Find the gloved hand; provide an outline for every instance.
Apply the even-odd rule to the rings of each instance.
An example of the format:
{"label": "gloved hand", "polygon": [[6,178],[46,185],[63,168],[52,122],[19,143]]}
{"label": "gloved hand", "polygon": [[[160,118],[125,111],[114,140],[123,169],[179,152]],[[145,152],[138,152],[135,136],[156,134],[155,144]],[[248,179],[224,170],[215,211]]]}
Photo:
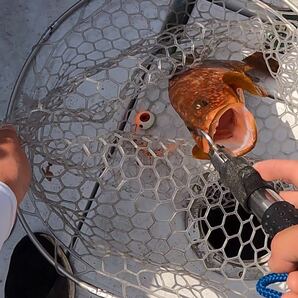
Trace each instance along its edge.
{"label": "gloved hand", "polygon": [[14,193],[16,197],[18,206],[20,204],[28,190],[30,184],[31,178],[31,169],[27,158],[21,146],[20,141],[16,133],[15,129],[11,126],[5,126],[0,129],[0,181],[4,183],[9,186]]}
{"label": "gloved hand", "polygon": [[[269,266],[272,272],[278,273],[285,272],[289,272],[287,283],[290,291],[282,296],[282,298],[298,298],[298,225],[294,225],[278,233],[273,239],[271,245],[271,257],[269,261]],[[255,167],[259,172],[264,180],[272,181],[273,180],[279,180],[298,186],[298,161],[290,160],[267,160],[255,164]],[[298,209],[298,191],[285,191],[280,193],[281,197],[292,204]]]}

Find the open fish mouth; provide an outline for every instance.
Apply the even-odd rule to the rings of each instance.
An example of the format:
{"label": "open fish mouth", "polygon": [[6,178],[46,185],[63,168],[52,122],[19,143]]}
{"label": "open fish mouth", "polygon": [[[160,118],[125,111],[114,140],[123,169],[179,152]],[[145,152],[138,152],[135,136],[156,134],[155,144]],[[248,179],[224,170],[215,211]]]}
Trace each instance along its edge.
{"label": "open fish mouth", "polygon": [[253,116],[248,110],[243,103],[236,103],[227,106],[219,111],[215,116],[212,122],[210,127],[209,132],[216,144],[222,145],[230,150],[237,156],[242,155],[252,150],[255,145],[257,137],[257,132],[256,127],[255,120]]}

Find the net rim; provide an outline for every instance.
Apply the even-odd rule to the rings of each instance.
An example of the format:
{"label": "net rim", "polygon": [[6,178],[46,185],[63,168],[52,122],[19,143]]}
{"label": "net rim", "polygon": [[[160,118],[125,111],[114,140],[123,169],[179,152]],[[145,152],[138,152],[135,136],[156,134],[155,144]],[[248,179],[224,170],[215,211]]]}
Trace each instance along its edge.
{"label": "net rim", "polygon": [[[11,121],[10,116],[12,112],[17,101],[17,93],[22,81],[26,74],[31,63],[34,58],[38,53],[44,44],[51,36],[63,23],[70,16],[75,12],[85,5],[86,5],[92,0],[78,0],[77,2],[63,13],[47,28],[38,41],[32,48],[32,49],[25,61],[15,83],[10,97],[8,106],[4,120],[6,122]],[[98,297],[107,298],[116,298],[117,296],[113,295],[78,278],[74,275],[65,270],[62,266],[56,263],[53,257],[48,254],[41,244],[34,235],[34,234],[25,218],[25,217],[21,209],[17,211],[17,215],[23,227],[33,243],[40,252],[56,269],[60,273],[75,283],[80,287],[85,289]],[[296,7],[287,0],[281,0],[288,5],[291,9],[296,8],[295,10],[298,14],[298,8]],[[252,0],[253,3],[261,3],[271,10],[271,12],[274,11],[270,6],[258,0]],[[281,19],[284,17],[277,16]],[[286,23],[290,24],[289,22]]]}

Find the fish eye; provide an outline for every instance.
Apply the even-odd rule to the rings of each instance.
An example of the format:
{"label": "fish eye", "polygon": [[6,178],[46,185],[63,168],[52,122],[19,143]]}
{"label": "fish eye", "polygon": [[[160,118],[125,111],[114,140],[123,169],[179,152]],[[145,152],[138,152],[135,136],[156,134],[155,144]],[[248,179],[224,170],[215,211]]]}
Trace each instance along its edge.
{"label": "fish eye", "polygon": [[208,101],[205,99],[199,98],[201,99],[197,99],[194,103],[195,108],[198,109],[208,106]]}

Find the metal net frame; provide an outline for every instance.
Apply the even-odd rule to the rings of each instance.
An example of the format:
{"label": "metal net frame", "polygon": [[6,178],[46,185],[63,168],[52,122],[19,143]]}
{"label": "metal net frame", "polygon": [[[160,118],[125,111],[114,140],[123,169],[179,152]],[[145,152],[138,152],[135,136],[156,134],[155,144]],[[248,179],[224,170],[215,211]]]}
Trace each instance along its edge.
{"label": "metal net frame", "polygon": [[[256,280],[268,271],[267,264],[270,242],[255,218],[243,210],[227,188],[223,186],[210,163],[193,159],[191,152],[194,142],[184,123],[171,106],[168,96],[168,83],[173,75],[200,64],[206,59],[241,60],[255,52],[262,52],[265,60],[274,59],[280,64],[277,71],[270,70],[270,77],[256,72],[253,77],[270,92],[268,97],[260,99],[246,94],[246,105],[255,116],[258,128],[258,141],[254,150],[247,155],[253,161],[271,158],[297,158],[298,122],[297,114],[298,58],[296,15],[287,1],[252,1],[192,0],[100,1],[81,1],[63,15],[46,31],[26,62],[15,87],[6,120],[17,125],[32,165],[33,179],[30,192],[19,213],[23,225],[39,249],[58,270],[82,287],[101,297],[210,297],[254,297]],[[73,272],[68,272],[46,253],[34,237],[31,226],[35,221],[40,221],[45,230],[55,238],[57,246],[67,253],[73,266]],[[149,130],[143,130],[136,126],[135,117],[141,111],[149,111],[156,116],[155,123]],[[276,181],[276,188],[291,190],[291,186]]]}

